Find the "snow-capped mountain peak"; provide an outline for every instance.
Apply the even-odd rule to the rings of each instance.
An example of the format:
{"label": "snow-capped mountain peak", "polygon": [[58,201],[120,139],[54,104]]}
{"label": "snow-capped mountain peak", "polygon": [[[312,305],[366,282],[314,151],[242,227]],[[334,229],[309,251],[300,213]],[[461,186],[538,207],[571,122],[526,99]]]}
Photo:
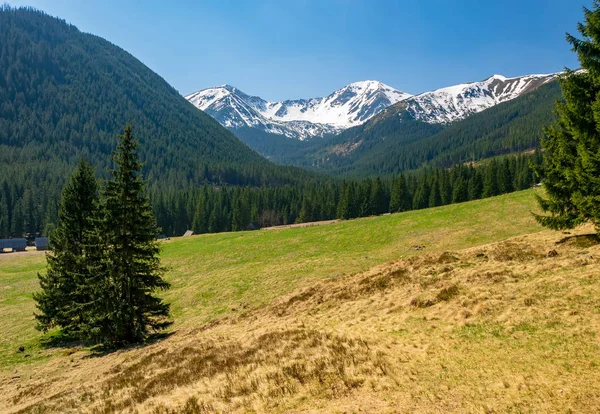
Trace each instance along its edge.
{"label": "snow-capped mountain peak", "polygon": [[462,84],[443,88],[411,97],[400,104],[414,119],[430,123],[448,123],[463,119],[470,115],[484,110],[503,102],[509,101],[535,89],[540,86],[557,78],[560,74],[540,74],[511,78],[496,74],[482,81]]}
{"label": "snow-capped mountain peak", "polygon": [[344,129],[363,123],[387,107],[412,96],[377,81],[368,80],[352,83],[323,98],[302,99],[277,102],[269,102],[259,97],[248,95],[230,85],[226,85],[205,89],[186,96],[192,104],[211,115],[223,125],[229,128],[255,127],[270,133],[282,134],[292,138],[306,139],[312,137],[338,132]]}
{"label": "snow-capped mountain peak", "polygon": [[445,124],[460,120],[496,105],[516,98],[544,84],[556,79],[561,74],[539,74],[510,78],[496,73],[483,81],[460,84],[443,88],[413,96],[395,89],[376,80],[368,80],[351,83],[325,97],[270,102],[256,96],[251,96],[230,85],[224,85],[199,91],[185,97],[194,105],[212,116],[224,126],[231,129],[256,128],[268,133],[282,135],[303,140],[310,138],[339,132],[343,130],[363,123],[390,106],[394,105],[393,112],[400,111],[408,114],[412,118],[423,122]]}

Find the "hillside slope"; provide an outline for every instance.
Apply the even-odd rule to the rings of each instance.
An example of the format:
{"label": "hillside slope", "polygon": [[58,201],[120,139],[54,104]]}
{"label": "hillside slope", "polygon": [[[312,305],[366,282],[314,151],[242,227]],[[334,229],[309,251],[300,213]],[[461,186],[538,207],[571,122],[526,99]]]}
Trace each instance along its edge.
{"label": "hillside slope", "polygon": [[[54,188],[56,181],[64,180],[73,164],[84,155],[103,173],[108,164],[108,156],[115,146],[116,136],[128,122],[141,142],[141,155],[149,181],[167,184],[171,188],[204,181],[260,184],[285,174],[284,170],[274,166],[244,144],[209,116],[196,109],[165,81],[129,53],[101,38],[84,33],[63,21],[30,9],[15,9],[5,6],[0,9],[0,100],[0,177],[22,182],[24,174],[34,181],[45,179],[47,187]],[[15,171],[15,164],[33,169],[32,174]]]}
{"label": "hillside slope", "polygon": [[0,256],[2,352],[0,376],[0,404],[9,412],[119,412],[130,410],[155,413],[245,411],[272,412],[410,412],[539,411],[548,412],[597,411],[600,388],[597,357],[600,345],[595,334],[600,322],[594,303],[600,291],[600,248],[596,237],[586,236],[588,227],[568,235],[540,230],[528,212],[534,208],[533,192],[527,191],[501,197],[445,207],[308,228],[213,235],[177,239],[165,244],[163,255],[174,289],[165,296],[173,303],[176,324],[172,335],[155,343],[107,354],[91,354],[85,347],[40,349],[38,335],[32,330],[30,293],[36,288],[35,273],[43,264],[43,256],[34,254]]}

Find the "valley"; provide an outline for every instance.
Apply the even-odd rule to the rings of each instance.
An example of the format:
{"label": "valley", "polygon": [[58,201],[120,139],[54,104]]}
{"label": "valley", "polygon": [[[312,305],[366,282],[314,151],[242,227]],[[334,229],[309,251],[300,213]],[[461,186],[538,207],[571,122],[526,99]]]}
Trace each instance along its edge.
{"label": "valley", "polygon": [[0,413],[178,414],[235,413],[600,413],[600,117],[600,0],[575,15],[569,3],[538,5],[526,0],[516,8],[484,2],[468,6],[443,2],[282,2],[191,2],[175,5],[122,2],[44,2],[45,11],[10,0],[0,7],[0,246],[0,343]]}
{"label": "valley", "polygon": [[[440,407],[449,412],[477,411],[483,406],[492,411],[556,409],[594,411],[594,397],[598,343],[593,332],[599,321],[595,307],[589,305],[598,292],[598,242],[588,226],[566,235],[542,230],[527,212],[535,208],[532,190],[501,197],[428,210],[331,224],[327,226],[179,238],[163,244],[162,258],[171,269],[167,277],[174,287],[164,297],[172,303],[176,324],[166,337],[148,345],[97,355],[89,347],[42,346],[29,321],[33,305],[30,295],[35,288],[35,272],[43,267],[43,255],[3,256],[0,261],[3,345],[1,386],[3,404],[11,412],[87,412],[136,410],[140,412],[302,411],[339,412],[348,410],[429,412]],[[25,345],[25,352],[18,353],[19,344]]]}

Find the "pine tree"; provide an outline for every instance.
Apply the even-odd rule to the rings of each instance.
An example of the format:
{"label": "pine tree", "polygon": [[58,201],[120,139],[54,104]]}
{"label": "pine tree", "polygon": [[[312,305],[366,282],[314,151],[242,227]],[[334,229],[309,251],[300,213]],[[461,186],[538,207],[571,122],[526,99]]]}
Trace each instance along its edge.
{"label": "pine tree", "polygon": [[428,203],[429,208],[440,206],[442,203],[441,195],[440,190],[439,181],[437,176],[434,176],[434,178],[430,189],[430,193]]}
{"label": "pine tree", "polygon": [[208,230],[208,221],[207,212],[206,208],[207,200],[206,190],[204,188],[198,201],[194,212],[193,225],[194,232],[198,234],[206,233]]}
{"label": "pine tree", "polygon": [[250,223],[250,209],[240,195],[234,203],[232,214],[232,231],[241,231],[245,230]]}
{"label": "pine tree", "polygon": [[540,172],[544,180],[546,198],[538,197],[541,209],[550,215],[536,215],[536,219],[543,225],[555,229],[571,228],[585,222],[593,222],[600,233],[600,124],[598,116],[600,112],[600,2],[594,0],[592,10],[584,8],[584,22],[578,25],[582,40],[567,34],[567,40],[577,54],[583,71],[567,71],[560,81],[564,102],[556,103],[556,112],[558,116],[556,123],[545,130],[545,138],[541,139],[544,152],[545,167]]}
{"label": "pine tree", "polygon": [[347,184],[343,193],[338,210],[338,218],[343,219],[351,219],[356,217],[355,201],[355,192],[354,185],[351,183]]}
{"label": "pine tree", "polygon": [[442,205],[446,205],[452,203],[453,193],[452,185],[451,184],[449,175],[446,171],[442,171],[442,178],[440,188],[442,203]]}
{"label": "pine tree", "polygon": [[393,179],[390,197],[389,211],[392,213],[400,212],[401,210],[402,197],[403,187],[406,187],[406,183],[402,174],[400,177]]}
{"label": "pine tree", "polygon": [[21,199],[15,203],[15,206],[12,213],[11,228],[11,234],[15,237],[23,237],[24,233],[24,217]]}
{"label": "pine tree", "polygon": [[379,177],[373,182],[371,189],[370,199],[371,207],[371,214],[380,215],[388,212],[389,202],[386,197],[386,193],[384,190],[383,185]]}
{"label": "pine tree", "polygon": [[392,186],[392,192],[390,200],[390,212],[394,213],[398,213],[402,211],[409,211],[412,207],[412,198],[408,189],[406,182],[406,178],[404,178],[404,174],[400,174],[400,175],[394,182]]}
{"label": "pine tree", "polygon": [[476,200],[480,198],[482,194],[483,188],[483,179],[479,169],[475,169],[472,167],[470,167],[471,173],[468,186],[468,194],[469,200]]}
{"label": "pine tree", "polygon": [[513,180],[508,158],[504,158],[502,162],[498,164],[498,168],[497,177],[499,182],[498,185],[500,193],[508,193],[514,191],[514,187]]}
{"label": "pine tree", "polygon": [[170,306],[152,294],[159,289],[166,289],[170,286],[162,277],[164,270],[161,266],[159,256],[159,246],[155,238],[158,231],[145,189],[145,184],[139,172],[142,166],[137,157],[138,142],[134,139],[132,128],[128,125],[119,139],[117,150],[112,156],[117,169],[111,171],[112,179],[107,182],[103,193],[105,214],[104,234],[107,246],[108,273],[104,288],[105,296],[104,313],[99,320],[99,332],[106,342],[118,344],[136,342],[144,339],[149,332],[166,328],[170,323],[167,319]]}
{"label": "pine tree", "polygon": [[452,203],[458,203],[468,201],[469,197],[469,193],[468,189],[467,184],[462,177],[459,177],[455,183],[452,195]]}
{"label": "pine tree", "polygon": [[483,198],[492,197],[500,194],[500,190],[498,182],[498,167],[496,159],[492,159],[489,164],[485,167],[486,171],[483,185],[482,196]]}
{"label": "pine tree", "polygon": [[95,294],[91,281],[98,277],[102,268],[102,257],[104,249],[99,237],[99,213],[98,188],[94,172],[86,161],[81,160],[75,172],[64,188],[58,214],[58,225],[49,237],[52,251],[47,257],[48,266],[46,274],[38,274],[42,290],[33,294],[39,311],[35,316],[38,323],[37,328],[44,331],[56,326],[62,328],[63,332],[79,339],[84,339],[89,335],[88,320]]}
{"label": "pine tree", "polygon": [[414,193],[413,205],[413,209],[420,209],[427,208],[430,196],[430,188],[425,177],[423,177],[420,183],[416,189]]}
{"label": "pine tree", "polygon": [[4,195],[0,197],[0,238],[7,238],[10,233],[10,226],[8,212],[8,203]]}

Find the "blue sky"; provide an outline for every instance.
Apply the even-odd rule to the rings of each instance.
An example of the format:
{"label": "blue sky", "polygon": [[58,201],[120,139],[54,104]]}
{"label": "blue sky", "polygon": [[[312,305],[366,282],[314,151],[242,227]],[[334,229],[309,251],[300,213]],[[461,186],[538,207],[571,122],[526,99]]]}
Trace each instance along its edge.
{"label": "blue sky", "polygon": [[483,79],[495,73],[511,76],[559,71],[566,66],[573,68],[579,66],[565,39],[565,32],[576,33],[576,23],[582,19],[582,6],[590,7],[593,0],[395,0],[160,0],[8,0],[11,5],[29,5],[65,19],[83,30],[103,37],[127,50],[163,77],[183,94],[211,86],[229,83],[248,93],[275,100],[323,96],[353,81],[376,79],[406,92],[417,93],[454,84]]}

